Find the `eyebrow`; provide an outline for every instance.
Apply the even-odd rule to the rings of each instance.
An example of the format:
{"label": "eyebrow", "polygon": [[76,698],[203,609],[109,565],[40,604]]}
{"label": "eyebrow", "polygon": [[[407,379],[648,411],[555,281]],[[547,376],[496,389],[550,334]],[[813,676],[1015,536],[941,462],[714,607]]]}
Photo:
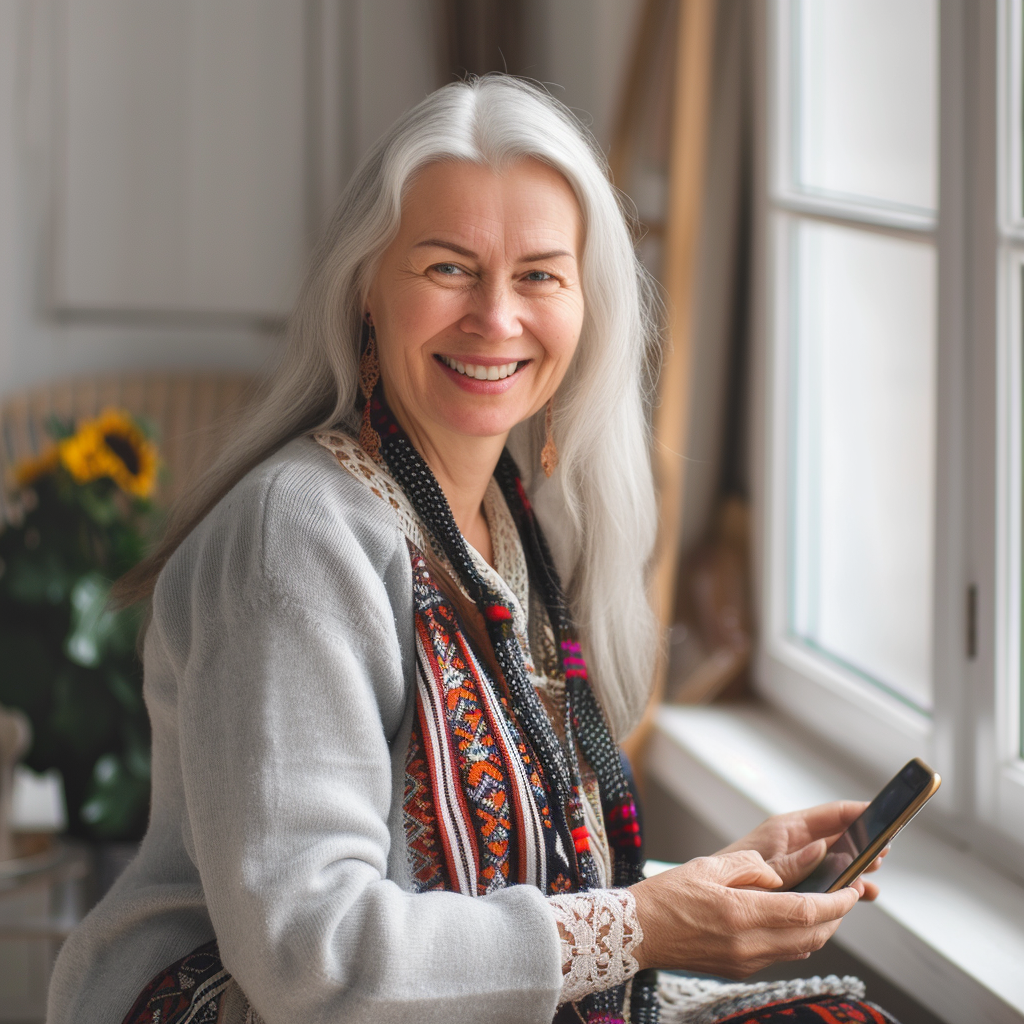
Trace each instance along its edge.
{"label": "eyebrow", "polygon": [[[479,259],[479,255],[471,250],[451,242],[438,239],[428,239],[416,244],[413,248],[431,247],[445,249],[472,259]],[[557,249],[536,253],[528,254],[520,258],[517,262],[536,262],[558,257],[568,257],[575,260],[574,254],[568,250]]]}

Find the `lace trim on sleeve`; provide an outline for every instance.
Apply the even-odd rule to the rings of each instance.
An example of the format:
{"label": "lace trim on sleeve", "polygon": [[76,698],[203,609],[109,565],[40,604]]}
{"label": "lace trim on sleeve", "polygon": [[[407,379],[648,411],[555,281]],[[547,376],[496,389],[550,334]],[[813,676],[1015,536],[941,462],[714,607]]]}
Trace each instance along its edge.
{"label": "lace trim on sleeve", "polygon": [[589,994],[622,984],[637,973],[639,966],[631,951],[643,941],[643,933],[637,915],[634,895],[627,889],[603,889],[579,893],[560,894],[548,897],[548,903],[554,914],[561,942],[563,981],[560,1003],[574,1002]]}

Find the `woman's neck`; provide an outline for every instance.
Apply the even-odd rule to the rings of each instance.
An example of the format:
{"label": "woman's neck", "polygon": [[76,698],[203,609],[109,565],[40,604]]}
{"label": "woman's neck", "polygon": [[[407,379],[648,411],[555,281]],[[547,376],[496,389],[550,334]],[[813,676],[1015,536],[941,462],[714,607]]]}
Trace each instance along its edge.
{"label": "woman's neck", "polygon": [[433,473],[447,500],[458,528],[465,538],[489,563],[493,565],[493,547],[483,507],[484,496],[506,442],[506,436],[488,437],[469,437],[462,435],[438,437],[427,431],[417,429],[413,423],[402,423],[402,417],[395,415],[410,440]]}

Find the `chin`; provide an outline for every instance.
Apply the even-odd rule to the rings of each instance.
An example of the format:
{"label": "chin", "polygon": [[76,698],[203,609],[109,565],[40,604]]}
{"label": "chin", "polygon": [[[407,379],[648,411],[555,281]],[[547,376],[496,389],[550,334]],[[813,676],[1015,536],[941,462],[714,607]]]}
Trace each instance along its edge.
{"label": "chin", "polygon": [[465,414],[445,417],[445,427],[452,433],[468,437],[480,438],[501,436],[506,434],[527,416],[518,418],[510,415],[481,415]]}

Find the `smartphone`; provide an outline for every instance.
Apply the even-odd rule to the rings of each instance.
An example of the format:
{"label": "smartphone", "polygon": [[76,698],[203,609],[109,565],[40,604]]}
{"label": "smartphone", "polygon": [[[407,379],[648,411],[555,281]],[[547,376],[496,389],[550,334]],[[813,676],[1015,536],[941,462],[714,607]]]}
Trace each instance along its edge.
{"label": "smartphone", "polygon": [[795,892],[830,893],[850,885],[874,860],[937,791],[941,783],[940,776],[921,760],[916,758],[909,762],[882,790],[864,811],[836,841],[829,849],[821,863],[804,880],[792,887]]}

